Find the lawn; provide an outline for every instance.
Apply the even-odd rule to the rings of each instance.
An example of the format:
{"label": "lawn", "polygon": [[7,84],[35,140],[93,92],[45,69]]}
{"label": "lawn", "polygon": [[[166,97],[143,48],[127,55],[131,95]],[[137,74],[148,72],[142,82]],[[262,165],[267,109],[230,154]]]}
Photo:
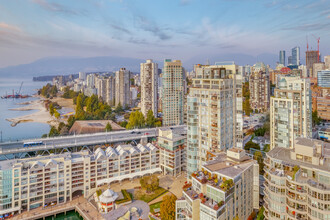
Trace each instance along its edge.
{"label": "lawn", "polygon": [[134,199],[137,200],[141,200],[146,202],[147,203],[148,203],[153,200],[166,193],[167,192],[169,192],[165,189],[160,187],[158,189],[151,193],[146,193],[145,190],[141,189],[135,191],[134,195]]}
{"label": "lawn", "polygon": [[154,209],[160,208],[160,204],[163,202],[161,201],[150,205],[150,212],[154,214],[155,214]]}

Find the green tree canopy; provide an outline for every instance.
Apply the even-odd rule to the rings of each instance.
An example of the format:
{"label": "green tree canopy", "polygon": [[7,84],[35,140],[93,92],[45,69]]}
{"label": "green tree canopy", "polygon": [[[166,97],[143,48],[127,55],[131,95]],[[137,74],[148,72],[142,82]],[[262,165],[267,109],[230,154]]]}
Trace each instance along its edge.
{"label": "green tree canopy", "polygon": [[153,111],[151,110],[149,110],[147,114],[146,121],[146,126],[150,128],[155,127],[156,119],[154,116]]}
{"label": "green tree canopy", "polygon": [[86,108],[87,112],[94,112],[98,109],[99,105],[99,101],[97,96],[94,93],[93,95],[87,98],[86,104]]}
{"label": "green tree canopy", "polygon": [[313,128],[315,125],[319,125],[320,124],[322,119],[319,117],[318,116],[317,110],[316,110],[312,112],[312,118]]}
{"label": "green tree canopy", "polygon": [[108,122],[105,128],[106,133],[107,132],[112,131],[112,127],[110,123]]}
{"label": "green tree canopy", "polygon": [[122,106],[120,102],[119,102],[115,110],[116,113],[119,113],[124,111]]}
{"label": "green tree canopy", "polygon": [[175,220],[175,211],[176,211],[175,207],[175,203],[177,199],[175,195],[166,195],[163,197],[163,201],[160,206],[160,215],[161,219],[171,220]]}
{"label": "green tree canopy", "polygon": [[145,127],[145,120],[143,114],[139,111],[134,111],[136,112],[132,112],[129,118],[128,124],[127,124],[126,128],[128,129],[141,128]]}
{"label": "green tree canopy", "polygon": [[53,103],[50,103],[49,108],[49,113],[53,116],[55,112],[55,107],[54,109]]}

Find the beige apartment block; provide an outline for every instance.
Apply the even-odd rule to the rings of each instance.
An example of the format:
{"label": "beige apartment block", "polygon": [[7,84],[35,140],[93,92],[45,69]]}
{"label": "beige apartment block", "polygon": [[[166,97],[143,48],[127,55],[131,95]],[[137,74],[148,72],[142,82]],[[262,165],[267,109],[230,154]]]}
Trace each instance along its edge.
{"label": "beige apartment block", "polygon": [[164,64],[162,75],[162,105],[163,121],[163,125],[166,126],[180,125],[184,123],[184,74],[182,64],[180,60],[165,59]]}
{"label": "beige apartment block", "polygon": [[13,159],[0,162],[0,215],[11,214],[15,214],[31,210],[35,208],[49,206],[69,201],[78,196],[84,195],[86,198],[96,191],[97,186],[108,184],[125,180],[131,180],[142,176],[161,172],[159,165],[159,149],[149,143],[146,146],[139,144],[137,146],[127,145],[120,145],[115,148],[109,147],[103,149],[98,147],[95,152],[91,153],[87,150],[76,153],[66,153],[55,155],[41,156],[24,159]]}
{"label": "beige apartment block", "polygon": [[209,161],[203,165],[201,170],[192,173],[192,180],[183,186],[183,197],[176,200],[176,219],[181,220],[198,220],[202,219],[213,220],[224,220],[237,218],[240,219],[247,219],[254,209],[259,209],[259,165],[247,155],[244,150],[237,148],[233,148],[219,154],[213,160]]}
{"label": "beige apartment block", "polygon": [[182,174],[186,169],[186,154],[187,150],[186,145],[186,139],[187,137],[185,128],[180,132],[173,132],[173,130],[169,128],[161,128],[157,131],[159,132],[158,136],[157,145],[160,151],[160,166],[162,170],[163,174],[169,174],[173,176],[178,176]]}
{"label": "beige apartment block", "polygon": [[236,87],[236,75],[237,67],[235,64],[227,65],[219,65],[195,65],[195,76],[192,80],[192,84],[187,99],[187,124],[188,128],[187,137],[187,173],[189,179],[191,173],[200,169],[203,164],[215,153],[220,151],[224,151],[233,147],[238,146],[236,143],[241,141],[242,137],[242,129],[238,129],[242,126],[242,111],[236,110],[242,106],[242,98],[240,94],[241,87]]}
{"label": "beige apartment block", "polygon": [[319,140],[303,138],[295,138],[293,149],[276,147],[267,153],[264,170],[265,184],[264,197],[265,217],[272,220],[281,219],[291,220],[296,219],[306,220],[313,219],[318,219],[323,220],[330,219],[330,165],[329,161],[330,155],[330,144]]}
{"label": "beige apartment block", "polygon": [[130,75],[131,75],[130,71],[125,69],[126,68],[120,68],[120,70],[116,72],[115,78],[116,76],[115,83],[115,104],[117,107],[120,103],[122,107],[129,106],[130,104]]}
{"label": "beige apartment block", "polygon": [[258,71],[260,72],[255,72],[250,75],[249,80],[250,100],[250,105],[253,110],[258,110],[258,112],[266,112],[269,110],[270,102],[270,86],[269,75],[262,71]]}
{"label": "beige apartment block", "polygon": [[150,58],[146,63],[141,63],[140,68],[141,91],[141,111],[145,117],[146,117],[149,110],[152,110],[155,117],[157,117],[158,109],[158,64],[153,62]]}

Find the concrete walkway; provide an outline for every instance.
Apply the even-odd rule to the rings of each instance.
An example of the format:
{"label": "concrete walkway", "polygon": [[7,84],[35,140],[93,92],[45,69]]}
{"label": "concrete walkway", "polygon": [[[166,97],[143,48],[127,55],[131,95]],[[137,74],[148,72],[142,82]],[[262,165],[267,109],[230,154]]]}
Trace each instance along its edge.
{"label": "concrete walkway", "polygon": [[73,210],[76,206],[82,213],[81,214],[85,215],[88,220],[98,220],[98,219],[102,220],[103,218],[101,214],[84,198],[81,196],[72,201],[47,208],[44,208],[40,207],[32,210],[28,212],[24,212],[20,214],[13,217],[12,219],[16,220],[21,219],[36,219],[45,216],[53,215],[51,214],[54,213],[58,210],[62,210],[63,209],[72,207]]}

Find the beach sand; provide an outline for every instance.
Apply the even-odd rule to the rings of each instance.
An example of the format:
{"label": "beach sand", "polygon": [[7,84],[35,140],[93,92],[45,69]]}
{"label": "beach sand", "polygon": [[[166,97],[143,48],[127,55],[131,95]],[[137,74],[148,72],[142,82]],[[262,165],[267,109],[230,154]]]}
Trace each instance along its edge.
{"label": "beach sand", "polygon": [[11,126],[15,126],[20,123],[28,122],[32,122],[45,123],[49,124],[52,126],[58,126],[59,122],[59,121],[54,118],[56,117],[52,117],[46,109],[44,105],[44,99],[41,98],[41,99],[30,101],[28,105],[21,107],[13,109],[10,110],[21,111],[39,110],[39,111],[28,115],[20,116],[19,117],[6,119],[8,121],[12,122]]}

